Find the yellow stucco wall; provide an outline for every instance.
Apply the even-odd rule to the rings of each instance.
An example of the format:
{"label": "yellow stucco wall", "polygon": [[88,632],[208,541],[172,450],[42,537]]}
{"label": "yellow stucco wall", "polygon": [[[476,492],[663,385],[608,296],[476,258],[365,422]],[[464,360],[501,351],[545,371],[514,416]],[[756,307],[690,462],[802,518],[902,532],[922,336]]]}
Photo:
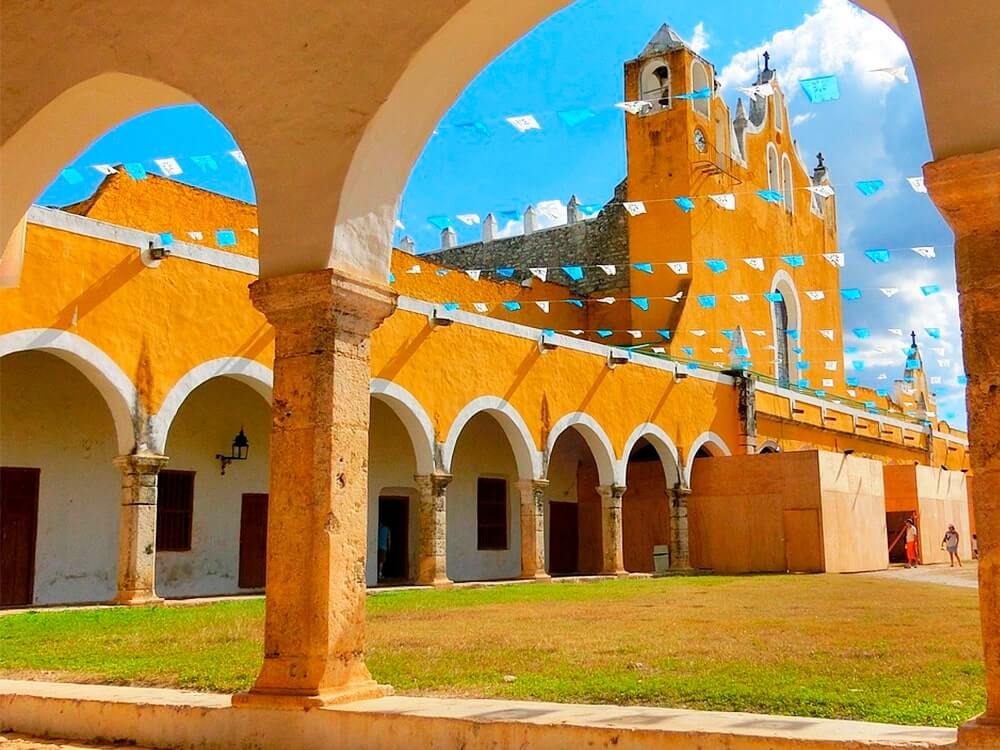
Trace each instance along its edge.
{"label": "yellow stucco wall", "polygon": [[[26,233],[24,263],[18,287],[0,290],[0,335],[27,329],[54,329],[74,332],[111,358],[136,386],[147,414],[157,413],[171,389],[192,368],[219,357],[243,357],[270,368],[273,357],[273,331],[249,302],[247,288],[254,276],[176,257],[167,258],[156,269],[144,266],[135,247],[30,222]],[[735,389],[730,385],[692,377],[677,382],[667,370],[634,364],[609,370],[604,355],[562,347],[542,355],[535,340],[461,323],[446,327],[432,327],[424,314],[399,309],[375,332],[372,349],[372,376],[390,380],[412,393],[431,419],[437,441],[444,441],[456,416],[472,399],[488,395],[503,398],[523,417],[537,449],[545,449],[548,431],[563,415],[582,411],[594,419],[608,436],[618,458],[635,427],[649,421],[662,428],[680,450],[682,465],[694,440],[712,431],[734,451],[741,445]],[[229,227],[238,233],[238,256],[255,257],[258,237],[247,230],[256,223],[253,206],[155,177],[138,182],[120,173],[107,181],[95,197],[73,209],[91,218],[153,232],[172,231],[179,242],[194,228],[206,233],[202,244],[216,249],[213,228]],[[890,462],[934,462],[961,468],[966,447],[937,440],[928,452],[925,435],[917,429],[881,435],[870,423],[858,423],[831,404],[827,422],[818,407],[800,404],[794,413],[788,396],[757,392],[759,445],[772,438],[784,450],[849,449]],[[544,316],[530,301],[568,295],[564,287],[535,281],[530,287],[508,282],[476,281],[453,269],[439,276],[440,267],[398,251],[392,259],[396,290],[402,295],[436,301],[477,299],[491,304],[513,299],[523,302],[522,310],[505,316],[521,324],[557,327],[586,326],[586,311],[567,305],[555,306]],[[419,274],[406,273],[417,262],[422,267]]]}

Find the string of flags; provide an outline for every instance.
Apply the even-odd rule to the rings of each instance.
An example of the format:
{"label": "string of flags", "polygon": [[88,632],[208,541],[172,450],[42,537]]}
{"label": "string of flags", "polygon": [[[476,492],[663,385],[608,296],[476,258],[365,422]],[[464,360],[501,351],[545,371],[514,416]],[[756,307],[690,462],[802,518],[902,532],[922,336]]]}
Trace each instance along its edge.
{"label": "string of flags", "polygon": [[[502,279],[511,279],[528,274],[545,283],[553,272],[559,271],[572,281],[579,281],[598,270],[604,280],[632,270],[654,276],[658,268],[667,270],[676,276],[691,276],[702,264],[715,275],[722,274],[742,264],[761,272],[766,271],[769,264],[792,268],[806,267],[809,258],[821,258],[832,267],[843,268],[847,265],[847,252],[827,253],[796,253],[768,256],[712,258],[701,261],[651,261],[627,264],[563,264],[556,266],[532,266],[524,267],[506,266],[472,269],[435,268],[432,272],[442,277],[452,273],[463,273],[474,281],[479,281],[484,273],[494,274]],[[835,289],[811,289],[804,292],[811,301],[825,300],[828,292],[839,292],[844,299],[851,301],[861,299],[864,291],[876,290],[890,299],[903,289],[894,285],[874,287],[846,287]],[[878,265],[889,263],[892,254],[913,253],[925,259],[937,258],[935,246],[915,246],[907,248],[877,248],[863,251],[863,255],[872,263]],[[918,287],[924,297],[942,292],[940,284],[925,284]],[[424,266],[417,261],[404,272],[410,275],[422,274]],[[752,297],[747,293],[736,293],[730,295],[736,302],[747,302]],[[395,276],[390,274],[390,282],[395,282]],[[768,297],[768,301],[777,301]]]}
{"label": "string of flags", "polygon": [[[759,190],[752,187],[745,190],[716,194],[704,194],[603,203],[575,204],[574,208],[585,217],[594,217],[604,208],[621,205],[630,216],[638,216],[648,213],[648,209],[652,204],[673,203],[684,214],[696,210],[699,201],[726,211],[736,211],[738,196],[754,196],[768,204],[779,205],[785,203],[785,196],[780,190]],[[916,193],[924,194],[928,193],[923,176],[912,176],[897,180],[875,179],[858,180],[851,183],[863,197],[872,197],[894,182],[904,182]],[[833,184],[821,184],[787,188],[792,191],[806,191],[820,198],[828,198],[835,195],[838,187]],[[450,215],[434,214],[426,218],[427,223],[441,232],[457,226]],[[554,221],[559,221],[562,217],[556,201],[540,201],[536,210]],[[498,220],[521,221],[526,213],[518,209],[505,209],[492,212],[488,215]],[[460,223],[467,226],[474,226],[483,223],[483,218],[477,213],[462,213],[453,217]],[[397,229],[405,230],[405,225],[397,222]]]}

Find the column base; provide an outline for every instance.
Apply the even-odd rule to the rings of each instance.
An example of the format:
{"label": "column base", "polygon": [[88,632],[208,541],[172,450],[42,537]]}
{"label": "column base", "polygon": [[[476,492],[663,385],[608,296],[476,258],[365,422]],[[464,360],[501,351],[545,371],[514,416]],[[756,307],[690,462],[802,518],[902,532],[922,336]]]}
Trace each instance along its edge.
{"label": "column base", "polygon": [[598,575],[605,576],[611,578],[626,578],[630,576],[629,572],[625,570],[619,570],[617,571],[603,571]]}
{"label": "column base", "polygon": [[112,599],[108,603],[112,605],[123,606],[138,606],[160,604],[164,601],[162,597],[146,592],[120,592]]}
{"label": "column base", "polygon": [[519,576],[519,580],[551,581],[551,575],[543,571],[540,571],[535,573],[529,573],[525,574],[523,573]]}
{"label": "column base", "polygon": [[232,706],[237,707],[255,707],[292,710],[297,710],[337,705],[358,701],[381,698],[394,694],[392,686],[379,684],[372,680],[366,681],[337,688],[325,689],[317,693],[303,694],[292,691],[260,691],[254,690],[244,693],[240,693],[232,695]]}
{"label": "column base", "polygon": [[983,714],[960,726],[958,730],[958,740],[956,746],[958,750],[993,750],[1000,747],[1000,718],[987,717]]}
{"label": "column base", "polygon": [[418,579],[414,581],[414,585],[421,586],[426,586],[436,588],[449,588],[454,586],[454,582],[450,579],[446,577],[442,577],[429,580],[420,580]]}

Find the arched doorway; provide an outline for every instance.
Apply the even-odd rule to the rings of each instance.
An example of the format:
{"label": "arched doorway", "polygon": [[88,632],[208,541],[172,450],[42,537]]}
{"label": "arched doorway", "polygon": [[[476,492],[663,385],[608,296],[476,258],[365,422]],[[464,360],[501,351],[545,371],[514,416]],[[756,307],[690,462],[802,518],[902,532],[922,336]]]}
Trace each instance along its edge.
{"label": "arched doorway", "polygon": [[[196,386],[183,400],[166,429],[165,454],[170,458],[158,477],[156,553],[156,592],[165,597],[224,595],[263,589],[266,566],[266,542],[270,429],[270,405],[257,389],[231,376],[215,376]],[[233,461],[223,469],[218,455],[231,455],[234,439],[242,432],[250,444],[245,460]]]}
{"label": "arched doorway", "polygon": [[115,425],[108,404],[90,381],[70,363],[45,351],[22,351],[0,358],[0,459],[0,522],[3,540],[0,606],[108,601],[116,594],[116,578],[120,474],[112,461],[118,453]]}

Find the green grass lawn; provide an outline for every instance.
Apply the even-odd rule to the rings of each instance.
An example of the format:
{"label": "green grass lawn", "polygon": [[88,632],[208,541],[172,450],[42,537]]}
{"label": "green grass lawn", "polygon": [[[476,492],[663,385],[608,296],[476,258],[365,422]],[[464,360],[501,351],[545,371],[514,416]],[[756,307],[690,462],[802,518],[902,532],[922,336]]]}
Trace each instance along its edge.
{"label": "green grass lawn", "polygon": [[[367,660],[375,678],[405,694],[490,697],[666,706],[953,726],[984,709],[985,696],[976,590],[855,576],[812,576],[685,577],[390,593],[368,598],[369,630]],[[260,664],[264,601],[251,599],[202,605],[36,612],[0,617],[0,677],[177,687],[228,692],[249,688]]]}

